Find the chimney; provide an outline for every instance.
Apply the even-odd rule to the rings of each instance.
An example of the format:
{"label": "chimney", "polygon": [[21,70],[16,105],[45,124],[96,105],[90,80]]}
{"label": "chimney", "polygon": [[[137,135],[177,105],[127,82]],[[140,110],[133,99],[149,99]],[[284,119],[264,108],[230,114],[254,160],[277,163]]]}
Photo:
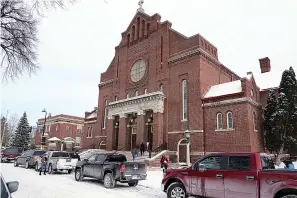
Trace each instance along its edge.
{"label": "chimney", "polygon": [[270,72],[271,71],[270,60],[268,57],[264,57],[266,58],[259,59],[261,72],[262,73]]}

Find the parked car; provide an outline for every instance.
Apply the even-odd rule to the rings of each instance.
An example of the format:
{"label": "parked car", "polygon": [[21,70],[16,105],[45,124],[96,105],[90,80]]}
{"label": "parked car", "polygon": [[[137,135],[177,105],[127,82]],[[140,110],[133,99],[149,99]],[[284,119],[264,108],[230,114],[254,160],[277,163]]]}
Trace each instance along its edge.
{"label": "parked car", "polygon": [[78,162],[75,169],[75,181],[81,181],[85,177],[89,177],[98,179],[104,181],[104,186],[107,188],[113,188],[116,184],[116,182],[126,183],[130,186],[137,186],[139,180],[145,180],[147,176],[146,172],[147,170],[146,164],[141,162],[127,162],[126,156],[122,154],[106,153],[101,153],[93,155],[87,159]]}
{"label": "parked car", "polygon": [[[44,154],[44,155],[48,157],[47,170],[49,174],[51,174],[58,171],[66,171],[70,174],[71,173],[73,168],[72,164],[72,160],[70,157],[68,152],[60,151],[49,151]],[[41,160],[38,160],[38,166],[37,171],[41,164]]]}
{"label": "parked car", "polygon": [[16,167],[20,165],[24,165],[26,169],[34,167],[36,167],[36,163],[38,166],[38,158],[43,155],[46,151],[42,150],[28,150],[24,152],[23,152],[21,156],[17,157],[14,163],[15,168]]}
{"label": "parked car", "polygon": [[69,153],[69,155],[71,158],[71,163],[73,168],[75,168],[78,161],[78,159],[75,155],[75,153]]}
{"label": "parked car", "polygon": [[1,163],[3,162],[7,162],[14,161],[19,155],[20,157],[21,151],[19,148],[8,147],[10,148],[6,148],[2,150],[1,151]]}
{"label": "parked car", "polygon": [[18,190],[19,182],[15,181],[11,182],[8,182],[6,183],[2,175],[3,174],[0,174],[1,186],[0,191],[1,189],[1,195],[0,197],[3,198],[12,198],[11,194],[14,192],[16,192]]}
{"label": "parked car", "polygon": [[222,198],[226,197],[247,198],[297,198],[297,171],[290,171],[283,169],[272,169],[273,165],[267,156],[256,153],[218,153],[209,155],[194,163],[191,167],[182,169],[169,169],[165,171],[161,186],[163,191],[167,193],[167,198],[180,197],[196,196]]}

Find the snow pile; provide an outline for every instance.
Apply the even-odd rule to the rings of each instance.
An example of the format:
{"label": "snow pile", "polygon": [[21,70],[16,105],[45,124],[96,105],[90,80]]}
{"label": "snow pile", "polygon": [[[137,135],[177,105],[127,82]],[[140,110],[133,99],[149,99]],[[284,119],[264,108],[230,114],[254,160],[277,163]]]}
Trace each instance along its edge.
{"label": "snow pile", "polygon": [[232,94],[237,93],[243,92],[242,91],[241,81],[239,80],[236,81],[234,81],[226,83],[215,85],[211,86],[207,92],[204,96],[204,98],[208,98],[220,96]]}

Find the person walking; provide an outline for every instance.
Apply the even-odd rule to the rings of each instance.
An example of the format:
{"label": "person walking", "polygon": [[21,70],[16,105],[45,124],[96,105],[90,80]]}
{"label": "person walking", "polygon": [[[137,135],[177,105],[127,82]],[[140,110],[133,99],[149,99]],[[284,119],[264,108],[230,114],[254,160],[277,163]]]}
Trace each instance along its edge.
{"label": "person walking", "polygon": [[141,157],[143,155],[145,150],[145,146],[143,142],[142,142],[140,146]]}
{"label": "person walking", "polygon": [[163,174],[165,171],[165,169],[166,171],[169,165],[169,161],[168,158],[164,155],[162,155],[162,157],[160,161],[161,167],[163,170]]}
{"label": "person walking", "polygon": [[39,174],[40,176],[43,171],[44,175],[46,175],[46,168],[48,160],[47,156],[43,155],[45,156],[42,156],[41,161],[41,166],[39,172]]}
{"label": "person walking", "polygon": [[77,149],[73,156],[74,159],[78,159],[78,161],[81,161],[80,156],[78,152],[78,151]]}
{"label": "person walking", "polygon": [[133,163],[135,161],[135,157],[136,153],[135,152],[135,148],[131,150],[132,157],[133,159]]}
{"label": "person walking", "polygon": [[148,142],[147,141],[146,146],[147,152],[149,152],[149,147],[150,143]]}
{"label": "person walking", "polygon": [[139,142],[136,146],[135,151],[137,153],[135,153],[138,158],[140,145]]}

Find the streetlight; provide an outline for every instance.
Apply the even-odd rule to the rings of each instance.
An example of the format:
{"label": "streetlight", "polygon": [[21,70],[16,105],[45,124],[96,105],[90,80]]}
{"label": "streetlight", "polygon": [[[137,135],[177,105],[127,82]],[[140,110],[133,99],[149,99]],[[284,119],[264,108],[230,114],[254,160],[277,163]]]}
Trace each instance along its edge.
{"label": "streetlight", "polygon": [[185,131],[185,135],[187,143],[187,156],[186,157],[187,165],[190,166],[190,137],[191,135],[189,130],[188,129]]}
{"label": "streetlight", "polygon": [[45,142],[46,142],[46,138],[44,134],[45,134],[45,127],[47,115],[47,111],[44,109],[41,111],[45,113],[45,117],[44,122],[43,131],[41,141],[41,150],[45,149],[44,148]]}

